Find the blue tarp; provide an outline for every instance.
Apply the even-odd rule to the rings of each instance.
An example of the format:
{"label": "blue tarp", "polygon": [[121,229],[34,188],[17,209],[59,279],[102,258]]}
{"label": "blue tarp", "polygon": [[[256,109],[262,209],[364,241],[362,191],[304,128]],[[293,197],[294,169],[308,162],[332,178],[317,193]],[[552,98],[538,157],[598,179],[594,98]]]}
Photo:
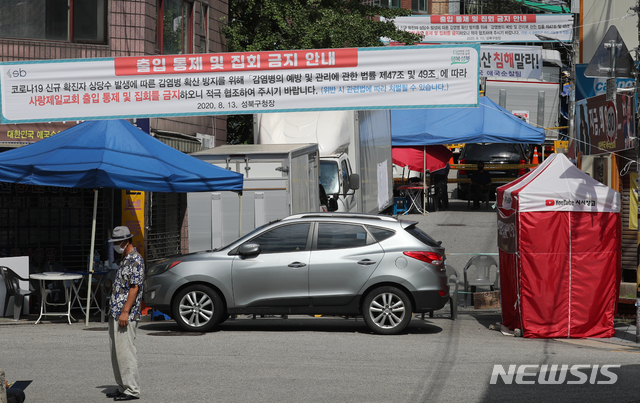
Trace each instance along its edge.
{"label": "blue tarp", "polygon": [[20,148],[0,153],[0,182],[5,182],[74,188],[110,188],[130,190],[185,193],[190,192],[229,190],[242,191],[243,176],[200,160],[178,151],[147,134],[126,120],[105,120],[101,121],[86,121],[43,140]]}
{"label": "blue tarp", "polygon": [[542,144],[545,138],[544,129],[536,128],[510,113],[486,97],[480,97],[479,107],[474,108],[419,109],[397,110],[391,110],[392,146],[405,146],[428,145],[464,143],[511,143]]}

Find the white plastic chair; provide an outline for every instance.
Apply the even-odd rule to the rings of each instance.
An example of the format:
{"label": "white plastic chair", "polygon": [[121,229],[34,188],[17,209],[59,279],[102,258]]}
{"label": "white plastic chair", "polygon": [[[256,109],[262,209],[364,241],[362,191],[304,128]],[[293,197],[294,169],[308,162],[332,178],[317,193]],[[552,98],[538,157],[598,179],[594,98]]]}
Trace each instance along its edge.
{"label": "white plastic chair", "polygon": [[447,277],[450,289],[450,299],[449,301],[452,321],[457,319],[458,297],[459,291],[460,277],[458,272],[452,265],[445,265]]}
{"label": "white plastic chair", "polygon": [[[464,306],[467,307],[467,296],[469,292],[474,293],[477,287],[488,287],[493,291],[497,282],[499,285],[499,268],[495,259],[489,255],[476,255],[468,261],[463,270],[464,282],[465,302]],[[491,269],[495,266],[495,270]],[[495,274],[491,274],[493,270]]]}

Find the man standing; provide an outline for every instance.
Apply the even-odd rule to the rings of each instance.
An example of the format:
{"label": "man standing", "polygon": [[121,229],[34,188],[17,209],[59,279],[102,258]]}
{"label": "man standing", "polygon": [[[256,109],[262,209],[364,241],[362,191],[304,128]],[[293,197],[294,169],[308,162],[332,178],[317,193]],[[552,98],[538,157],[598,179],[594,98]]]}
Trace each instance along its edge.
{"label": "man standing", "polygon": [[144,274],[144,261],[131,242],[132,236],[127,226],[119,226],[113,229],[112,237],[108,242],[112,243],[114,251],[122,255],[122,259],[117,271],[115,280],[112,287],[112,294],[110,298],[109,336],[112,366],[118,388],[115,392],[107,393],[107,397],[112,397],[116,401],[123,401],[139,399],[140,394],[138,369],[136,351],[134,344],[138,322],[141,316],[141,310],[142,290]]}
{"label": "man standing", "polygon": [[[483,162],[478,162],[477,166],[478,170],[471,175],[471,179],[470,192],[472,195],[474,203],[473,205],[473,209],[480,209],[479,201],[480,195],[487,195],[487,192],[491,186],[492,182],[491,177],[489,172],[485,170]],[[487,203],[488,201],[488,196],[484,196],[487,197]]]}
{"label": "man standing", "polygon": [[450,164],[447,162],[444,168],[442,168],[431,173],[431,177],[433,181],[432,184],[434,186],[436,197],[435,203],[438,203],[439,207],[445,210],[449,208],[448,193],[448,176],[450,169]]}

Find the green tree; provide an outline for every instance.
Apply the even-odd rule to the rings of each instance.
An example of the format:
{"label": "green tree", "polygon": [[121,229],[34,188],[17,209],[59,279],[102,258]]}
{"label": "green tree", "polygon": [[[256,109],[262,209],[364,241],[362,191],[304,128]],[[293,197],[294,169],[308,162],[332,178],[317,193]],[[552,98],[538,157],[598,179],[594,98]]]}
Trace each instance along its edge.
{"label": "green tree", "polygon": [[[419,36],[397,29],[389,19],[399,16],[411,15],[411,10],[394,9],[363,5],[357,0],[229,0],[229,22],[223,29],[228,51],[235,52],[304,49],[315,49],[383,46],[381,38],[385,37],[402,43],[413,44],[419,41]],[[228,142],[232,144],[252,143],[252,115],[232,115],[227,117]],[[380,22],[376,16],[383,16],[388,21]]]}

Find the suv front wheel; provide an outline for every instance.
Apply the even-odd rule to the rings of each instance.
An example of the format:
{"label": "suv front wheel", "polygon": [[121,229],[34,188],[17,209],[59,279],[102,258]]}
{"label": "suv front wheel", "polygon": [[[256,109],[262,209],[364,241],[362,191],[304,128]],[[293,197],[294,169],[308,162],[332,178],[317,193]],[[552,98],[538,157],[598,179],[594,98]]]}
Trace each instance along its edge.
{"label": "suv front wheel", "polygon": [[173,316],[179,327],[186,331],[193,331],[206,332],[211,330],[226,319],[227,315],[225,314],[223,301],[219,294],[208,286],[198,284],[187,287],[178,294],[175,299],[173,305]]}
{"label": "suv front wheel", "polygon": [[365,322],[374,333],[385,335],[393,335],[397,334],[406,328],[412,316],[410,300],[405,293],[396,287],[388,286],[373,289],[364,299],[363,316]]}

